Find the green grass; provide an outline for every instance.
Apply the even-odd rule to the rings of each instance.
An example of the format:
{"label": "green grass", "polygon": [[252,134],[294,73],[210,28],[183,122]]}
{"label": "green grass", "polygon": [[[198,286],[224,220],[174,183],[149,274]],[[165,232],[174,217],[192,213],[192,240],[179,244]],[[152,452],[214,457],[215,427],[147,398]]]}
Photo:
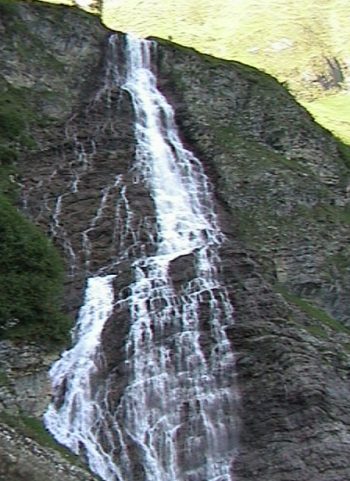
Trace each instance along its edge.
{"label": "green grass", "polygon": [[80,461],[78,457],[73,455],[68,449],[58,443],[46,429],[42,422],[39,419],[24,415],[13,415],[2,411],[0,414],[0,422],[1,422],[15,429],[19,433],[32,439],[42,446],[57,451],[68,461],[84,469],[87,469]]}
{"label": "green grass", "polygon": [[[142,36],[157,36],[165,38],[171,36],[174,41],[194,47],[199,50],[223,58],[239,60],[264,70],[291,84],[302,83],[302,77],[315,69],[328,68],[326,58],[340,57],[345,56],[350,43],[350,6],[346,0],[331,0],[327,2],[294,0],[287,2],[283,0],[240,0],[233,2],[229,0],[218,0],[214,2],[207,0],[132,0],[117,2],[113,0],[104,0],[103,21],[110,27],[118,30],[131,31]],[[308,93],[304,87],[304,95]]]}
{"label": "green grass", "polygon": [[318,122],[326,126],[329,130],[343,141],[350,144],[350,93],[340,93],[333,95],[324,97],[312,102],[305,102],[304,105],[311,113]]}
{"label": "green grass", "polygon": [[[276,77],[287,86],[295,96],[307,106],[317,121],[344,141],[350,142],[348,127],[350,120],[350,101],[342,96],[337,96],[333,99],[328,98],[329,92],[337,93],[343,88],[342,79],[332,75],[329,63],[335,61],[344,66],[347,60],[350,43],[350,3],[346,0],[311,1],[297,0],[238,0],[234,2],[230,0],[218,0],[214,2],[207,0],[132,0],[116,2],[112,0],[104,0],[103,19],[107,26],[117,30],[133,32],[141,36],[152,36],[170,38],[176,42],[193,47],[202,52],[226,59],[237,60],[256,67]],[[308,103],[316,98],[321,100],[314,103]]]}
{"label": "green grass", "polygon": [[347,327],[339,321],[332,317],[321,308],[312,304],[307,300],[289,292],[283,285],[276,284],[274,289],[284,297],[286,301],[296,306],[309,317],[314,320],[319,321],[320,325],[306,326],[310,332],[320,337],[326,337],[326,332],[321,326],[325,326],[336,332],[342,332],[350,335],[350,328]]}

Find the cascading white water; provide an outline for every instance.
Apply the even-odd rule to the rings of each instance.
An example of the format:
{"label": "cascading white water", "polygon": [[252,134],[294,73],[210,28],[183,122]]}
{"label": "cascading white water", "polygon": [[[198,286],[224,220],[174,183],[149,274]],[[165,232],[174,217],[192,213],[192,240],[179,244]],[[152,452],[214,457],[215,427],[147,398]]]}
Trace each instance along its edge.
{"label": "cascading white water", "polygon": [[[173,110],[156,86],[156,79],[151,69],[152,42],[127,37],[125,48],[125,75],[109,75],[109,81],[118,82],[121,88],[130,94],[135,112],[136,157],[134,167],[135,181],[146,185],[153,200],[156,216],[157,234],[152,255],[144,255],[131,260],[134,276],[127,299],[118,302],[129,303],[130,325],[125,348],[125,372],[128,379],[116,405],[110,406],[107,393],[114,388],[108,379],[96,381],[102,356],[99,345],[101,332],[113,309],[113,276],[90,278],[75,333],[75,344],[51,369],[54,399],[45,416],[45,424],[58,440],[77,453],[83,450],[91,468],[105,480],[130,481],[140,479],[147,481],[227,481],[232,479],[231,466],[236,447],[236,393],[234,385],[234,358],[224,329],[232,322],[233,312],[225,289],[220,283],[218,273],[219,258],[218,250],[223,239],[214,210],[207,179],[198,159],[183,146],[176,129]],[[181,259],[189,266],[190,278],[179,287],[174,284],[171,272],[175,263]],[[115,55],[118,37],[111,36],[111,50]],[[127,188],[120,191],[126,207]]]}

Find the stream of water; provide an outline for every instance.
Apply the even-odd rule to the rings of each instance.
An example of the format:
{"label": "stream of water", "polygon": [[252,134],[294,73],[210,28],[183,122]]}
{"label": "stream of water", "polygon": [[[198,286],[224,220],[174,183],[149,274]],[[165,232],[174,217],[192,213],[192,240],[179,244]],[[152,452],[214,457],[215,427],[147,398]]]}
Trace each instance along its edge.
{"label": "stream of water", "polygon": [[[128,378],[122,393],[113,409],[107,401],[109,390],[113,389],[109,382],[97,382],[103,352],[99,346],[104,325],[119,306],[113,284],[116,275],[102,276],[100,272],[88,279],[84,302],[74,332],[73,347],[64,353],[51,369],[53,400],[45,415],[45,424],[58,441],[77,453],[83,453],[92,470],[107,481],[231,481],[237,434],[235,415],[237,399],[234,383],[234,357],[224,329],[232,323],[233,311],[226,291],[219,278],[218,269],[220,262],[218,251],[223,240],[214,208],[208,180],[198,159],[183,146],[176,127],[172,108],[157,87],[157,80],[151,69],[151,59],[157,46],[153,42],[127,37],[111,36],[110,51],[113,67],[109,64],[105,87],[114,82],[131,98],[134,109],[136,152],[134,165],[135,181],[143,183],[147,188],[154,204],[156,223],[156,238],[152,240],[154,254],[131,258],[133,276],[127,300],[129,315],[129,330],[125,344],[125,365]],[[190,273],[188,281],[176,286],[171,273],[179,259]],[[96,216],[101,215],[109,191],[107,187],[101,196],[101,206]],[[93,257],[86,232],[84,237],[88,260]],[[117,58],[118,42],[124,42],[122,60]],[[122,188],[124,205],[128,208],[127,189]],[[120,175],[115,182],[122,183]],[[128,211],[127,218],[134,214]]]}

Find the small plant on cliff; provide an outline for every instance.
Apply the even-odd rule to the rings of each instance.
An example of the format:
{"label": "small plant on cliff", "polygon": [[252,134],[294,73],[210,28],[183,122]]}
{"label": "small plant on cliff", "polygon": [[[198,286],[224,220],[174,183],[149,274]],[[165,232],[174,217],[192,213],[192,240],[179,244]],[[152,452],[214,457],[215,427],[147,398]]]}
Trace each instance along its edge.
{"label": "small plant on cliff", "polygon": [[[0,166],[9,165],[13,164],[18,158],[19,150],[29,150],[35,146],[34,141],[28,131],[28,125],[32,124],[34,120],[34,116],[28,105],[28,93],[23,89],[15,88],[3,79],[0,74]],[[1,14],[1,0],[0,1],[0,16]]]}
{"label": "small plant on cliff", "polygon": [[60,300],[63,272],[62,263],[54,247],[37,228],[24,218],[10,203],[4,196],[0,196],[0,336],[57,342],[65,340],[69,329],[69,322],[60,311]]}
{"label": "small plant on cliff", "polygon": [[37,443],[45,448],[54,449],[62,456],[72,464],[77,466],[82,469],[87,470],[86,466],[82,463],[80,459],[71,452],[64,446],[59,444],[45,428],[41,420],[29,416],[23,413],[15,415],[9,413],[5,411],[0,411],[0,422],[13,428],[19,433],[28,438],[32,439]]}
{"label": "small plant on cliff", "polygon": [[12,14],[16,12],[17,8],[14,1],[12,0],[0,0],[0,14],[4,15],[5,14],[10,13],[8,14]]}

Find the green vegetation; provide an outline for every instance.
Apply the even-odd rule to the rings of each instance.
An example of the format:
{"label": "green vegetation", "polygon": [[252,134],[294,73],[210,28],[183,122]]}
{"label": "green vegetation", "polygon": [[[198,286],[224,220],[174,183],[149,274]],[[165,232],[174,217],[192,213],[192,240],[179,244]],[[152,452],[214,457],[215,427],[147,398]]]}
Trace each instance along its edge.
{"label": "green vegetation", "polygon": [[[346,0],[328,0],[327,2],[295,0],[288,1],[282,0],[246,0],[242,1],[220,0],[213,2],[209,0],[122,0],[118,2],[111,0],[103,0],[102,21],[110,28],[134,33],[143,37],[152,36],[168,39],[220,58],[235,60],[251,65],[278,78],[310,111],[320,123],[344,141],[350,142],[348,127],[350,120],[350,102],[343,92],[346,81],[346,70],[348,62],[348,51],[350,47],[350,3]],[[73,5],[73,0],[46,0],[51,3]]]}
{"label": "green vegetation", "polygon": [[[329,92],[338,93],[343,89],[345,81],[344,77],[350,44],[350,4],[345,0],[330,0],[326,2],[295,0],[287,2],[283,0],[246,0],[242,1],[218,0],[214,2],[207,0],[125,0],[117,3],[112,0],[104,0],[103,21],[113,29],[133,32],[138,35],[164,37],[218,57],[239,61],[254,66],[275,76],[296,95],[315,116],[318,121],[345,141],[350,141],[345,122],[349,122],[348,107],[342,103],[339,111],[334,105],[335,100],[328,100]],[[314,99],[324,99],[325,101],[310,103]],[[345,99],[339,99],[340,103]]]}
{"label": "green vegetation", "polygon": [[[5,195],[0,193],[0,338],[22,339],[40,341],[49,346],[67,342],[71,321],[60,312],[63,281],[63,264],[56,250],[49,240],[13,206]],[[6,183],[5,169],[0,169],[0,187]]]}
{"label": "green vegetation", "polygon": [[3,335],[16,339],[20,338],[41,340],[47,343],[54,342],[62,342],[66,340],[69,327],[69,322],[61,313],[59,308],[63,274],[62,263],[55,249],[48,239],[33,225],[20,214],[2,194],[0,199],[0,326]]}
{"label": "green vegetation", "polygon": [[26,89],[15,88],[0,77],[0,165],[12,164],[17,159],[19,150],[27,150],[35,147],[35,143],[29,132],[29,125],[34,121],[34,116],[28,107],[28,97]]}
{"label": "green vegetation", "polygon": [[14,1],[12,0],[0,0],[0,15],[11,14],[16,12],[16,6]]}
{"label": "green vegetation", "polygon": [[341,141],[339,142],[338,143],[338,151],[340,155],[340,157],[343,161],[346,166],[346,167],[350,169],[350,146],[346,144],[345,144]]}
{"label": "green vegetation", "polygon": [[[29,126],[35,125],[35,116],[31,110],[27,90],[13,87],[0,77],[0,243],[0,337],[22,338],[43,341],[48,344],[66,341],[70,323],[60,312],[60,298],[63,282],[63,265],[54,247],[36,227],[23,217],[13,204],[16,200],[18,187],[15,181],[17,160],[29,150],[35,148],[35,143],[30,133]],[[7,6],[7,2],[1,2],[0,6]]]}
{"label": "green vegetation", "polygon": [[322,338],[327,338],[327,332],[325,327],[337,332],[342,332],[350,334],[350,329],[337,320],[330,316],[322,309],[312,304],[307,300],[289,292],[285,287],[279,284],[275,284],[275,290],[281,294],[285,299],[289,303],[296,306],[310,318],[314,320],[318,321],[318,325],[313,325],[305,326],[308,331],[312,334]]}
{"label": "green vegetation", "polygon": [[214,2],[207,0],[132,0],[116,2],[112,0],[104,0],[103,20],[110,27],[120,30],[131,31],[143,36],[170,37],[175,41],[222,58],[238,60],[264,70],[293,85],[297,82],[301,82],[301,76],[311,76],[319,67],[324,68],[329,60],[346,55],[350,41],[349,22],[350,6],[346,0],[330,0],[326,2],[294,0],[287,2],[283,0],[249,0],[233,2],[229,0],[218,0]]}
{"label": "green vegetation", "polygon": [[0,421],[16,429],[18,432],[35,440],[41,445],[53,448],[57,448],[57,443],[53,439],[51,435],[47,432],[41,421],[35,418],[24,416],[12,415],[2,411],[0,414]]}
{"label": "green vegetation", "polygon": [[[49,345],[66,342],[71,322],[60,311],[63,282],[63,264],[51,242],[28,220],[22,215],[16,207],[18,193],[17,174],[17,162],[22,161],[27,152],[36,148],[33,132],[46,121],[37,114],[32,104],[39,101],[30,88],[15,87],[0,75],[0,287],[0,338],[22,339],[39,341]],[[32,43],[32,37],[23,26],[23,22],[18,22],[16,12],[17,7],[16,2],[8,0],[0,0],[0,13],[5,23],[6,35],[13,36],[18,46],[16,54],[27,58],[30,53],[25,51]],[[23,45],[17,40],[18,32],[25,32],[27,41],[22,41]]]}
{"label": "green vegetation", "polygon": [[315,120],[324,125],[337,136],[345,142],[350,144],[350,95],[347,93],[340,93],[338,94],[332,95],[321,98],[312,102],[305,102],[304,105],[311,113],[314,116]]}
{"label": "green vegetation", "polygon": [[24,415],[14,415],[1,411],[0,414],[0,422],[1,422],[15,429],[19,433],[35,441],[42,446],[58,451],[66,459],[70,462],[86,470],[86,467],[80,461],[78,457],[74,456],[67,448],[57,443],[51,435],[45,428],[43,424],[39,419]]}

